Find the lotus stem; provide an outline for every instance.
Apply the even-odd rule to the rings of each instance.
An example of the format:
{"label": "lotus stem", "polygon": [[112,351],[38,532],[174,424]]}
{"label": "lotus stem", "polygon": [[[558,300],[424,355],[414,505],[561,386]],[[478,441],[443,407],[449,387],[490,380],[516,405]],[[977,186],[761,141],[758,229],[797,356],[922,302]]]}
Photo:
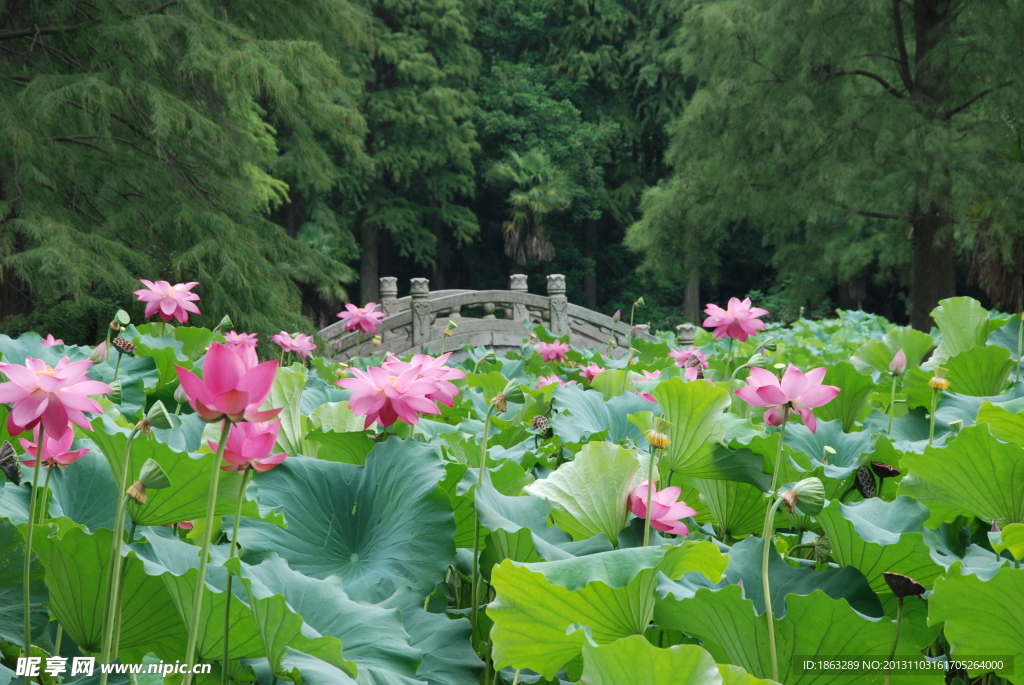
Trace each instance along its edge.
{"label": "lotus stem", "polygon": [[193,600],[185,658],[187,668],[182,685],[191,685],[193,678],[192,669],[195,664],[195,654],[198,635],[202,602],[210,547],[212,542],[213,520],[215,516],[220,470],[231,424],[230,420],[224,419],[216,456],[212,465],[202,547],[200,554],[200,562]]}
{"label": "lotus stem", "polygon": [[[48,509],[49,498],[47,498],[47,502],[42,505],[37,524],[41,525],[44,520],[45,520]],[[43,492],[46,493],[48,489],[52,475],[53,467],[47,469],[47,472],[43,487]]]}
{"label": "lotus stem", "polygon": [[788,405],[785,408],[779,434],[779,442],[773,472],[770,490],[773,494],[776,490],[779,473],[781,469],[781,459],[783,450],[783,446],[786,428],[791,411]]}
{"label": "lotus stem", "polygon": [[521,671],[521,669],[516,669],[513,682],[512,685],[518,685],[520,677]]}
{"label": "lotus stem", "polygon": [[63,627],[58,620],[58,625],[56,634],[54,650],[54,655],[60,655],[62,639],[63,637]]}
{"label": "lotus stem", "polygon": [[1017,353],[1017,360],[1015,376],[1015,383],[1020,381],[1021,364],[1022,344],[1024,344],[1024,315],[1022,315],[1018,330]]}
{"label": "lotus stem", "polygon": [[[109,663],[111,659],[111,649],[113,642],[113,634],[116,618],[116,599],[119,592],[121,550],[128,497],[125,493],[128,487],[128,481],[131,470],[131,449],[133,442],[140,430],[137,426],[130,433],[126,443],[119,483],[119,497],[112,537],[105,597],[104,625],[100,659],[102,663]],[[102,673],[101,678],[101,685],[106,685],[109,673]]]}
{"label": "lotus stem", "polygon": [[[221,678],[222,685],[227,685],[228,681],[229,649],[230,610],[232,597],[231,591],[233,576],[229,573],[227,577],[225,600],[224,625],[224,645]],[[243,473],[236,502],[229,556],[229,560],[235,557],[237,553],[239,526],[246,489],[252,468],[248,466]]]}
{"label": "lotus stem", "polygon": [[772,668],[772,680],[779,681],[779,675],[777,651],[771,602],[769,574],[769,553],[773,543],[774,517],[776,512],[783,500],[777,497],[766,516],[763,534],[763,542],[762,575],[765,609],[768,631]]}
{"label": "lotus stem", "polygon": [[646,501],[645,520],[645,524],[643,542],[644,547],[648,546],[651,527],[651,507],[653,487],[653,481],[654,465],[659,451],[656,449],[651,451],[649,461],[647,479],[648,487]]}
{"label": "lotus stem", "polygon": [[891,389],[891,395],[890,399],[888,423],[887,431],[887,435],[891,436],[892,423],[893,419],[895,403],[895,395],[896,391],[897,377],[893,374]]}
{"label": "lotus stem", "polygon": [[733,359],[732,355],[734,342],[734,339],[730,337],[727,351],[726,360],[726,369],[725,373],[726,377],[729,377]]}
{"label": "lotus stem", "polygon": [[[474,505],[474,540],[472,560],[471,615],[471,627],[474,632],[477,628],[478,623],[479,603],[478,599],[480,579],[479,560],[479,551],[481,527],[478,513]],[[491,420],[495,408],[493,404],[488,407],[485,419],[481,452],[481,457],[477,487],[477,497],[482,487],[486,467],[487,449]]]}
{"label": "lotus stem", "polygon": [[890,663],[890,668],[886,670],[885,685],[889,685],[892,673],[891,664],[896,651],[899,639],[903,612],[904,597],[897,597],[897,606],[896,625],[893,642],[890,651],[887,661]]}
{"label": "lotus stem", "polygon": [[357,328],[356,335],[356,351],[355,358],[358,359],[361,355],[361,348],[362,330]]}
{"label": "lotus stem", "polygon": [[940,391],[936,389],[933,389],[931,403],[931,410],[929,418],[929,446],[933,445],[934,438],[935,414],[937,407],[938,396]]}
{"label": "lotus stem", "polygon": [[113,379],[113,381],[116,381],[119,373],[119,369],[121,358],[124,354],[119,351],[118,357],[115,365],[115,369]]}
{"label": "lotus stem", "polygon": [[[116,658],[119,653],[119,643],[121,630],[122,618],[124,579],[127,569],[128,560],[126,555],[120,561],[120,570],[119,581],[115,598],[115,605],[116,616],[113,627],[111,652],[112,658]],[[134,541],[137,524],[133,519],[129,529],[127,540],[129,545]]]}
{"label": "lotus stem", "polygon": [[[38,494],[38,482],[41,465],[44,454],[44,426],[40,421],[39,428],[39,437],[37,445],[37,457],[35,461],[28,519],[27,524],[23,579],[24,642],[25,658],[31,657],[31,584],[30,580],[32,547],[34,528],[35,510]],[[25,685],[29,685],[30,679],[26,672],[24,680]]]}

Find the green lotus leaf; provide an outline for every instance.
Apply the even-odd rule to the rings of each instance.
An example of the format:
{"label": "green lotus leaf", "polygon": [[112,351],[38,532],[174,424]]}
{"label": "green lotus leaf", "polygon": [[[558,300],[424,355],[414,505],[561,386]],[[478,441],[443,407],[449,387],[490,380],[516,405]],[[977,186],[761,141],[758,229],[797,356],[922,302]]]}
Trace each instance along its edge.
{"label": "green lotus leaf", "polygon": [[278,368],[270,394],[260,409],[281,408],[279,416],[281,428],[278,438],[278,446],[291,454],[306,454],[304,437],[305,433],[304,423],[308,421],[302,416],[301,401],[307,378],[305,374],[294,368]]}
{"label": "green lotus leaf", "polygon": [[347,400],[338,402],[327,402],[316,408],[309,416],[309,424],[311,428],[334,433],[363,432],[364,428],[364,417],[358,416],[349,409]]}
{"label": "green lotus leaf", "polygon": [[469,387],[480,388],[486,402],[490,402],[495,396],[502,392],[508,382],[508,378],[498,371],[491,371],[484,374],[467,374],[466,379],[466,383]]}
{"label": "green lotus leaf", "polygon": [[[74,525],[60,525],[64,532],[48,536],[46,527],[38,526],[33,545],[46,571],[46,584],[49,591],[51,614],[60,622],[68,636],[84,651],[98,652],[101,648],[104,605],[112,532],[102,527],[91,534]],[[187,630],[162,580],[145,572],[142,563],[134,553],[130,553],[125,567],[121,634],[119,644],[121,654],[128,660],[136,661],[147,653],[154,652],[172,656],[183,653],[187,638]],[[186,546],[192,554],[196,554],[197,548]]]}
{"label": "green lotus leaf", "polygon": [[672,471],[688,477],[709,477],[702,469],[717,445],[725,436],[725,428],[721,418],[730,404],[729,392],[707,381],[684,382],[681,378],[676,377],[659,384],[653,393],[662,411],[664,418],[672,424],[669,434],[671,443],[662,456],[661,468],[663,472]]}
{"label": "green lotus leaf", "polygon": [[207,328],[187,326],[178,326],[173,329],[173,338],[181,343],[181,352],[189,359],[193,361],[197,360],[205,354],[214,336],[213,332]]}
{"label": "green lotus leaf", "polygon": [[[456,463],[446,463],[445,468],[446,475],[440,486],[447,492],[452,505],[456,527],[455,542],[457,548],[472,548],[475,522],[474,513],[474,498],[479,471],[464,464]],[[532,476],[528,475],[518,463],[510,459],[505,459],[496,467],[489,467],[485,473],[485,482],[502,494],[510,496],[520,495],[525,485],[532,481]]]}
{"label": "green lotus leaf", "polygon": [[955,297],[939,301],[939,306],[932,310],[931,315],[942,335],[941,343],[930,360],[939,365],[961,353],[977,346],[985,346],[991,331],[1007,322],[990,319],[988,311],[975,299],[968,297]]}
{"label": "green lotus leaf", "polygon": [[693,645],[678,645],[665,649],[657,648],[641,636],[629,636],[608,644],[593,646],[587,643],[583,648],[583,673],[580,681],[581,685],[648,685],[652,683],[671,683],[675,685],[722,685],[722,674],[713,657],[703,648]]}
{"label": "green lotus leaf", "polygon": [[287,516],[288,530],[250,519],[242,519],[239,538],[245,562],[253,564],[273,552],[282,556],[294,570],[319,579],[336,573],[343,578],[348,595],[358,600],[389,597],[397,587],[407,585],[424,596],[440,581],[455,555],[454,535],[455,527],[449,498],[438,485],[444,474],[440,459],[431,447],[393,437],[386,442],[375,446],[364,467],[293,456],[271,471],[256,476],[261,506],[282,509]]}
{"label": "green lotus leaf", "polygon": [[[49,517],[65,516],[91,530],[103,527],[112,528],[116,512],[117,488],[108,464],[99,450],[92,449],[67,469],[54,469],[50,484],[53,496],[49,511]],[[85,447],[91,445],[90,441],[82,440],[72,447]]]}
{"label": "green lotus leaf", "polygon": [[306,434],[305,447],[307,451],[313,453],[308,455],[325,460],[348,464],[363,465],[367,455],[372,449],[375,443],[364,431],[337,432],[314,429]]}
{"label": "green lotus leaf", "polygon": [[998,532],[990,532],[988,536],[994,552],[1000,553],[1005,550],[1009,552],[1016,561],[1024,560],[1024,524],[1017,523],[1013,523],[1008,525]]}
{"label": "green lotus leaf", "polygon": [[[977,413],[977,424],[987,424],[992,434],[1001,441],[1011,442],[1024,447],[1024,416],[1018,412],[1024,410],[1024,406],[1018,407],[1016,400],[1013,404],[999,405],[989,402],[983,402]],[[1024,404],[1023,400],[1020,404]]]}
{"label": "green lotus leaf", "polygon": [[[884,673],[858,674],[796,674],[793,656],[818,656],[829,659],[887,655],[892,645],[895,629],[894,621],[868,619],[854,611],[846,600],[829,598],[823,591],[817,590],[806,596],[793,595],[787,598],[788,614],[775,622],[780,682],[790,685],[858,685],[883,683]],[[737,585],[730,585],[716,591],[706,588],[699,589],[690,597],[678,600],[670,596],[658,600],[654,620],[661,626],[681,630],[700,639],[717,662],[732,664],[757,677],[771,677],[771,664],[766,619],[755,614],[753,601],[743,597],[743,590]],[[894,673],[891,682],[895,685],[911,685],[918,683],[937,685],[943,682],[941,673],[934,676],[912,676]],[[902,634],[895,653],[899,657],[920,658],[920,651]]]}
{"label": "green lotus leaf", "polygon": [[[929,623],[945,622],[944,633],[951,647],[951,659],[959,656],[982,657],[1013,656],[1016,665],[1016,674],[1004,676],[1016,685],[1024,684],[1024,674],[1018,666],[1024,662],[1024,614],[1020,610],[1019,598],[1024,596],[1024,571],[1004,567],[989,580],[983,580],[973,575],[963,575],[959,564],[954,564],[945,577],[937,580],[929,600]],[[972,678],[982,672],[969,671]]]}
{"label": "green lotus leaf", "polygon": [[626,525],[628,516],[627,500],[631,485],[641,463],[636,454],[616,444],[604,442],[592,442],[586,444],[575,456],[574,460],[563,464],[550,475],[529,485],[525,490],[530,494],[542,497],[550,501],[555,522],[576,540],[584,540],[601,533],[614,540]]}
{"label": "green lotus leaf", "polygon": [[[131,444],[131,468],[128,484],[138,479],[144,464],[149,458],[155,460],[167,475],[171,483],[170,487],[148,492],[146,505],[130,503],[128,510],[132,521],[141,526],[167,525],[204,518],[206,513],[211,467],[217,455],[210,453],[200,455],[178,452],[166,444],[139,434]],[[109,417],[104,415],[93,420],[89,436],[106,458],[112,473],[120,474],[128,437],[130,430],[115,424]],[[217,516],[233,514],[242,477],[238,471],[222,471],[219,476],[218,496],[215,512]],[[245,516],[260,517],[256,502],[247,501],[243,509]]]}
{"label": "green lotus leaf", "polygon": [[636,388],[633,381],[640,375],[625,369],[607,369],[591,381],[591,388],[602,394],[605,401],[619,396],[626,392],[633,393]]}
{"label": "green lotus leaf", "polygon": [[899,350],[903,348],[907,361],[907,366],[912,369],[918,366],[927,354],[935,345],[933,338],[928,334],[908,327],[894,329],[885,335],[881,341],[870,341],[860,346],[850,360],[856,369],[863,373],[871,374],[877,372],[886,376],[891,360]]}
{"label": "green lotus leaf", "polygon": [[564,443],[578,443],[590,436],[606,432],[605,439],[614,443],[627,438],[639,444],[643,444],[644,437],[636,426],[628,422],[628,416],[638,411],[650,409],[651,404],[633,394],[618,395],[605,403],[600,393],[583,389],[574,383],[554,390],[554,413],[551,420],[551,427],[555,435]]}
{"label": "green lotus leaf", "polygon": [[[235,558],[228,561],[227,566],[230,572],[238,577],[248,596],[248,604],[257,625],[265,654],[275,674],[281,672],[281,660],[288,648],[302,652],[334,666],[349,676],[355,677],[358,669],[355,664],[343,657],[343,644],[337,637],[324,636],[318,632],[309,630],[303,616],[292,608],[282,588],[274,581],[286,575],[294,596],[306,591],[314,593],[313,601],[326,602],[326,592],[316,596],[316,587],[310,587],[311,583],[325,584],[290,571],[280,558],[272,555],[257,567],[244,567],[239,559]],[[262,576],[270,576],[272,588],[262,582]],[[340,583],[335,582],[333,589],[340,591]],[[264,572],[254,572],[254,568]]]}
{"label": "green lotus leaf", "polygon": [[[853,609],[866,616],[882,616],[882,607],[863,574],[854,568],[846,567],[841,568],[829,567],[819,572],[806,567],[797,568],[786,563],[778,553],[769,553],[769,577],[772,600],[773,612],[779,619],[787,614],[789,604],[794,596],[805,596],[820,590],[833,599],[845,599]],[[764,613],[764,596],[762,575],[763,551],[763,540],[757,537],[749,537],[735,544],[729,554],[729,565],[724,576],[732,583],[742,580],[745,588],[745,596],[753,601],[755,611],[760,615]],[[660,594],[677,586],[666,580],[659,587]],[[681,587],[677,596],[686,596],[689,591]]]}
{"label": "green lotus leaf", "polygon": [[836,420],[840,420],[844,431],[850,431],[862,413],[871,395],[878,387],[869,375],[863,374],[847,361],[827,367],[823,383],[841,388],[840,394],[827,404],[814,410],[818,422]]}
{"label": "green lotus leaf", "polygon": [[497,596],[487,611],[494,624],[491,634],[495,667],[529,668],[549,678],[569,662],[578,657],[585,641],[582,631],[566,631],[572,625],[586,625],[594,642],[605,644],[630,635],[644,635],[654,610],[654,592],[659,572],[676,579],[688,572],[697,571],[715,582],[720,578],[727,560],[711,542],[684,542],[680,547],[644,547],[619,550],[562,561],[518,565],[507,559],[492,571],[492,582]]}
{"label": "green lotus leaf", "polygon": [[[182,343],[168,337],[154,337],[146,334],[131,338],[131,342],[136,345],[135,358],[150,358],[155,365],[157,374],[154,384],[146,387],[151,390],[178,382],[175,366],[181,366],[187,369],[193,369],[193,361],[183,351]],[[116,349],[111,351],[111,356],[115,361],[118,354]],[[121,362],[122,368],[128,358],[122,358]]]}
{"label": "green lotus leaf", "polygon": [[762,490],[746,483],[731,481],[694,479],[695,486],[699,489],[702,501],[706,504],[717,527],[722,535],[728,535],[735,538],[759,532],[763,529],[765,515],[770,502],[764,495]]}
{"label": "green lotus leaf", "polygon": [[[25,538],[19,527],[8,521],[0,520],[0,641],[6,641],[15,644],[23,644],[24,634],[23,578],[25,558]],[[34,638],[41,634],[45,628],[48,620],[47,610],[44,605],[47,601],[47,592],[44,583],[44,568],[38,558],[33,558],[30,567],[30,609],[31,631]],[[47,529],[43,527],[37,527],[36,536]]]}
{"label": "green lotus leaf", "polygon": [[931,516],[927,524],[933,527],[944,522],[951,522],[961,515],[970,514],[988,521],[996,520],[1007,523],[1024,522],[1024,451],[1019,444],[1000,442],[992,434],[986,424],[963,429],[955,440],[943,449],[929,448],[922,455],[910,454],[901,462],[906,471],[897,493],[916,498],[930,509]]}
{"label": "green lotus leaf", "polygon": [[1009,350],[999,346],[991,345],[975,347],[964,351],[941,364],[949,370],[949,377],[954,384],[952,388],[959,394],[978,397],[987,397],[997,395],[1006,388],[1010,375],[1016,365],[1010,359]]}
{"label": "green lotus leaf", "polygon": [[886,502],[876,497],[849,506],[833,500],[819,515],[818,520],[825,532],[832,547],[833,559],[842,566],[853,566],[867,577],[873,591],[880,594],[890,592],[883,576],[884,572],[890,571],[910,576],[929,589],[936,578],[944,574],[945,569],[932,559],[930,547],[926,544],[923,524],[928,516],[928,508],[908,497],[898,497],[892,502]]}
{"label": "green lotus leaf", "polygon": [[1017,358],[1018,344],[1017,346],[1020,327],[1024,324],[1019,317],[1012,317],[1006,324],[991,332],[987,340],[988,345],[998,345],[1007,349],[1011,354],[1011,358],[1016,362]]}

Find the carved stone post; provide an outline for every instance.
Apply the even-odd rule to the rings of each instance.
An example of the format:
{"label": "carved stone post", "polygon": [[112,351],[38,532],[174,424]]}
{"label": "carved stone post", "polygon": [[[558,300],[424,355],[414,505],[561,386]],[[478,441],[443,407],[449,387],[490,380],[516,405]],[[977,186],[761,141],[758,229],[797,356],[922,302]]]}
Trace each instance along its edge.
{"label": "carved stone post", "polygon": [[[514,274],[510,276],[510,284],[509,289],[514,293],[522,293],[524,294],[528,292],[527,281],[527,276],[524,274]],[[520,323],[531,318],[525,304],[516,302],[514,297],[513,301],[510,318]]]}
{"label": "carved stone post", "polygon": [[549,329],[555,336],[562,336],[569,333],[569,327],[565,280],[565,276],[561,274],[549,274],[547,278],[547,290],[549,299],[550,319]]}
{"label": "carved stone post", "polygon": [[398,290],[396,277],[381,277],[379,280],[379,286],[381,301],[381,307],[388,317],[397,313],[397,296]]}
{"label": "carved stone post", "polygon": [[429,280],[425,278],[411,278],[412,340],[414,346],[422,345],[430,340],[431,318],[429,300]]}
{"label": "carved stone post", "polygon": [[650,336],[650,324],[637,324],[634,326],[635,330],[635,337],[645,338]]}
{"label": "carved stone post", "polygon": [[692,346],[695,339],[695,328],[693,324],[689,323],[676,325],[676,337],[680,345],[687,346]]}

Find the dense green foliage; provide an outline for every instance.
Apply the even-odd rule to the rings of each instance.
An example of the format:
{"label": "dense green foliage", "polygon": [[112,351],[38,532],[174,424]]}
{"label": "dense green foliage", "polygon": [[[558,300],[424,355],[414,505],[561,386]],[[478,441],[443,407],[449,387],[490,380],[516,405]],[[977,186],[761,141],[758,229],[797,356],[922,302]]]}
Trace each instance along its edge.
{"label": "dense green foliage", "polygon": [[0,328],[15,333],[35,327],[81,343],[98,340],[112,308],[133,306],[124,294],[137,278],[209,282],[204,301],[250,331],[315,330],[331,322],[344,300],[377,300],[378,276],[430,278],[432,288],[505,288],[509,272],[525,272],[537,292],[549,273],[566,273],[569,299],[609,313],[645,296],[642,318],[660,328],[699,318],[703,303],[753,293],[779,321],[828,316],[838,307],[871,311],[924,329],[936,300],[965,290],[1005,310],[1024,310],[1022,213],[1021,72],[1017,51],[1024,36],[1019,0],[848,0],[806,8],[779,0],[687,2],[616,0],[420,0],[314,0],[303,3],[201,0],[1,0],[0,13]]}

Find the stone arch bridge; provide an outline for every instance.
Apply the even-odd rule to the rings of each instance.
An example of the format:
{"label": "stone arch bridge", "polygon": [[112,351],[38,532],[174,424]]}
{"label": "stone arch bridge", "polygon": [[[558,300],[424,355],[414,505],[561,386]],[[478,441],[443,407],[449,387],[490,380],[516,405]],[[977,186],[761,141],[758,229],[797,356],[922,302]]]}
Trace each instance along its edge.
{"label": "stone arch bridge", "polygon": [[[396,277],[380,278],[381,307],[387,316],[377,325],[383,349],[399,355],[428,351],[437,354],[450,320],[457,325],[445,346],[446,350],[459,352],[463,345],[481,345],[494,349],[496,353],[518,349],[529,334],[524,325],[543,323],[556,337],[568,334],[575,347],[605,349],[611,340],[615,356],[627,353],[630,334],[628,323],[568,302],[565,293],[565,275],[555,274],[547,276],[547,296],[528,293],[526,275],[511,275],[509,290],[452,290],[430,291],[428,278],[412,278],[410,296],[399,298]],[[339,321],[321,330],[320,334],[334,347],[336,358],[340,360],[379,353],[370,336],[344,331],[344,321]],[[683,324],[677,328],[677,338],[685,345],[693,342],[693,325]],[[648,325],[638,324],[637,336],[652,340]]]}

